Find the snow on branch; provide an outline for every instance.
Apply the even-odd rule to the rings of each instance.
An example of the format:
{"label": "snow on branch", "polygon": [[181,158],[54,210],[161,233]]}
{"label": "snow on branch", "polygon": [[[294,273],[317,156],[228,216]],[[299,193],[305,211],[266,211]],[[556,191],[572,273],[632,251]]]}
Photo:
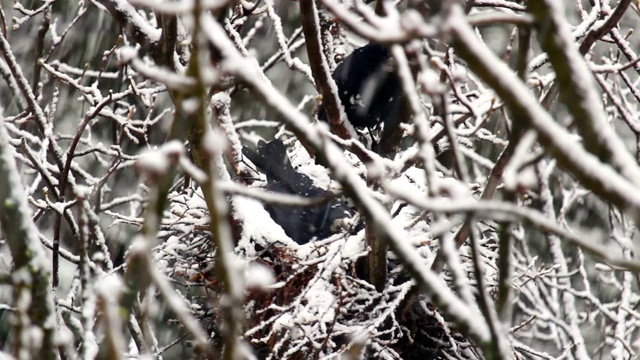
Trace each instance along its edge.
{"label": "snow on branch", "polygon": [[10,248],[13,261],[12,280],[16,290],[13,296],[17,301],[16,306],[21,314],[18,320],[19,324],[15,329],[18,339],[15,345],[21,355],[37,352],[45,359],[56,359],[55,344],[55,311],[53,299],[51,279],[50,262],[45,254],[39,239],[39,232],[32,219],[32,213],[29,207],[21,178],[14,157],[14,151],[10,144],[10,139],[4,125],[4,119],[0,114],[0,223],[5,240]]}

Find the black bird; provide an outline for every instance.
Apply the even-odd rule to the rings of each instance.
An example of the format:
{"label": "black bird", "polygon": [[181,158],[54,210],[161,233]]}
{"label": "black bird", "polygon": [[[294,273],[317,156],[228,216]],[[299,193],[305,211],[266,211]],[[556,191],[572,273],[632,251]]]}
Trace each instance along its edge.
{"label": "black bird", "polygon": [[[375,43],[369,43],[350,54],[335,70],[332,76],[336,83],[339,97],[349,121],[356,128],[372,128],[383,122],[387,131],[397,127],[401,111],[403,94],[400,81],[390,62],[391,57],[388,49],[383,45]],[[323,121],[327,121],[325,111],[322,107],[318,114],[318,118]]]}
{"label": "black bird", "polygon": [[[333,198],[320,206],[304,207],[275,204],[265,204],[265,208],[275,222],[280,225],[290,238],[300,244],[304,244],[313,239],[324,239],[340,231],[345,219],[353,217],[355,212],[343,199]],[[260,140],[256,150],[252,150],[247,147],[243,148],[243,153],[260,169],[267,175],[267,183],[266,190],[312,198],[332,198],[332,193],[314,185],[313,181],[307,175],[297,172],[292,165],[286,151],[286,145],[279,140],[274,140],[268,143]]]}

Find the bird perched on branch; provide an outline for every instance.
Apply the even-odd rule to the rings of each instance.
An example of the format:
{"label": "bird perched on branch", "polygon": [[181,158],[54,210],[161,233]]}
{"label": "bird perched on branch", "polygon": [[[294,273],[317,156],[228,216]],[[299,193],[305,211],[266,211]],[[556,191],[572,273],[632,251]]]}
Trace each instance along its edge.
{"label": "bird perched on branch", "polygon": [[[370,43],[357,49],[347,57],[335,70],[332,76],[337,86],[339,97],[349,121],[354,127],[360,129],[367,128],[371,129],[382,123],[384,124],[385,132],[389,133],[394,130],[400,122],[403,94],[400,81],[392,66],[390,53],[386,46],[375,43]],[[325,109],[321,108],[318,114],[318,118],[323,121],[327,121]]]}

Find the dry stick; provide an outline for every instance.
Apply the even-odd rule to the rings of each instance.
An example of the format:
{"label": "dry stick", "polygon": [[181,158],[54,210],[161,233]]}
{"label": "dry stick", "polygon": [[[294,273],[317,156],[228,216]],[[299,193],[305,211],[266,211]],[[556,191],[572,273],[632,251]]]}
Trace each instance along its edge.
{"label": "dry stick", "polygon": [[67,26],[63,33],[58,35],[59,36],[58,41],[52,44],[49,49],[47,55],[42,58],[44,62],[48,62],[51,58],[55,50],[59,48],[61,44],[65,44],[64,40],[74,27],[85,14],[87,14],[90,7],[84,7],[79,9],[78,13],[76,15]]}
{"label": "dry stick", "polygon": [[[234,171],[234,175],[242,182],[247,186],[252,182],[253,176],[249,168],[243,161],[242,147],[240,140],[233,124],[233,120],[229,111],[231,99],[226,92],[220,92],[210,97],[210,106],[213,111],[213,122],[217,128],[223,131],[228,142],[228,145],[223,153]],[[227,217],[228,222],[231,226],[232,232],[232,236],[235,244],[241,238],[243,225],[243,220],[236,215],[235,205],[231,197],[227,197],[229,207]]]}
{"label": "dry stick", "polygon": [[[60,194],[52,177],[50,177],[51,174],[44,169],[45,165],[40,163],[37,156],[32,149],[28,147],[26,140],[22,139],[21,146],[27,159],[31,162],[32,168],[40,173],[45,184],[50,193],[49,193],[55,201],[62,202]],[[67,208],[63,213],[66,220],[74,233],[78,233],[78,226]],[[35,222],[39,217],[39,212],[34,218]],[[53,251],[53,242],[51,247]]]}
{"label": "dry stick", "polygon": [[105,8],[124,30],[131,34],[137,43],[144,47],[149,47],[151,55],[156,63],[162,64],[164,56],[162,54],[163,48],[158,43],[162,35],[162,31],[153,27],[142,18],[130,4],[114,0],[95,0]]}
{"label": "dry stick", "polygon": [[214,120],[218,128],[224,131],[229,143],[225,150],[225,154],[235,174],[242,183],[250,184],[252,180],[252,174],[247,165],[243,162],[242,145],[239,137],[236,131],[230,111],[231,99],[227,92],[221,92],[214,95],[211,99],[210,106],[214,112]]}
{"label": "dry stick", "polygon": [[[492,199],[495,194],[497,187],[500,183],[505,168],[511,158],[518,143],[519,134],[520,130],[516,128],[520,122],[514,122],[514,129],[512,129],[512,137],[513,137],[503,152],[502,152],[490,173],[486,184],[480,197],[480,200],[485,200]],[[529,48],[529,36],[521,36],[519,39],[518,60],[517,71],[520,79],[524,79],[526,72],[526,65],[527,55]],[[466,241],[469,236],[471,223],[465,222],[456,234],[455,239],[456,247],[459,248]],[[436,272],[441,272],[445,263],[439,253],[432,266],[432,270]],[[529,33],[530,33],[526,25],[518,28]],[[555,98],[547,96],[543,102],[549,98]]]}
{"label": "dry stick", "polygon": [[[629,52],[627,47],[622,46],[617,36],[619,33],[616,28],[619,21],[630,4],[630,0],[622,0],[611,15],[603,25],[602,27],[589,32],[579,47],[579,51],[582,55],[586,55],[596,41],[606,34],[610,33],[615,42],[619,47],[622,52],[631,62],[628,66],[633,66],[640,74],[640,65],[637,63],[635,55]],[[549,109],[551,105],[556,99],[559,93],[558,81],[553,83],[553,84],[541,104],[547,109]],[[623,73],[620,73],[624,76],[627,76]]]}
{"label": "dry stick", "polygon": [[160,64],[172,70],[175,70],[174,55],[178,40],[178,24],[177,17],[174,15],[160,13],[159,11],[154,11],[159,25],[162,30],[161,37],[159,43],[161,49],[160,53],[157,57],[163,61]]}
{"label": "dry stick", "polygon": [[[578,315],[575,304],[576,303],[574,294],[569,290],[571,287],[571,280],[569,276],[569,270],[566,257],[562,246],[561,239],[556,235],[547,233],[546,238],[551,258],[557,267],[557,276],[554,278],[557,283],[559,288],[563,288],[560,304],[569,323],[568,325],[570,329],[567,333],[573,340],[573,344],[570,348],[576,359],[588,359],[589,357],[583,340],[576,338],[576,334],[580,334]],[[545,169],[541,162],[537,166],[539,174],[539,194],[541,211],[552,220],[557,218],[554,208],[553,197],[549,183],[549,179],[553,167],[548,162]]]}
{"label": "dry stick", "polygon": [[[434,107],[434,113],[441,118],[446,135],[449,139],[454,161],[454,169],[459,179],[464,183],[469,183],[469,177],[463,156],[459,150],[456,129],[451,117],[448,104],[448,97],[444,90],[432,95]],[[470,294],[470,290],[468,289],[467,276],[460,266],[461,262],[456,252],[457,247],[453,237],[447,235],[439,237],[440,245],[441,245],[439,254],[450,267],[453,281],[459,289],[458,292],[465,301],[472,303],[474,298],[470,295],[465,297],[463,294]],[[438,60],[432,60],[437,64],[440,69],[440,80],[443,84],[448,78],[454,92],[460,99],[462,96],[456,89],[454,79],[446,65]],[[443,214],[434,214],[435,221],[439,221],[443,219]],[[447,52],[447,63],[450,63],[450,52]],[[472,107],[468,107],[470,114],[475,114]],[[402,308],[401,310],[403,314],[410,309]],[[412,305],[409,299],[404,306]],[[411,300],[416,293],[412,292]]]}
{"label": "dry stick", "polygon": [[366,258],[365,267],[366,280],[373,285],[377,291],[382,292],[385,287],[388,274],[387,273],[387,244],[376,236],[375,230],[375,226],[368,221],[365,221],[365,244],[369,249],[369,251]]}
{"label": "dry stick", "polygon": [[630,66],[634,68],[636,72],[640,74],[640,64],[638,61],[639,58],[622,35],[617,28],[611,30],[610,34],[614,42],[618,47],[619,49],[625,56],[630,62]]}
{"label": "dry stick", "polygon": [[[484,189],[479,200],[487,200],[492,199],[500,182],[504,170],[512,156],[517,145],[516,141],[510,141],[499,157],[491,171]],[[459,229],[454,238],[456,248],[458,248],[468,239],[471,229],[471,223],[466,220],[460,229]],[[407,315],[413,300],[419,291],[416,286],[407,294],[407,300],[403,302],[400,308],[400,312],[403,317]],[[443,269],[445,264],[445,258],[443,252],[439,251],[432,265],[431,270],[436,273],[440,273]]]}

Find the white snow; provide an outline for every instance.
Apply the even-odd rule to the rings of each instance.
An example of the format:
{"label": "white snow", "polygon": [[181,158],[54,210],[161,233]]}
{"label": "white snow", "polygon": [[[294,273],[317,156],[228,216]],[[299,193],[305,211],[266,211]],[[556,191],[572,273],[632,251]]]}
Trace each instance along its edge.
{"label": "white snow", "polygon": [[189,97],[191,98],[184,99],[182,103],[182,108],[185,112],[185,113],[193,115],[194,114],[199,110],[200,105],[200,101],[198,98],[194,97]]}
{"label": "white snow", "polygon": [[202,140],[202,144],[205,150],[210,154],[222,154],[228,146],[226,135],[219,129],[213,129],[205,132]]}
{"label": "white snow", "polygon": [[135,58],[137,57],[138,52],[136,48],[131,46],[123,46],[117,52],[120,64],[126,64],[130,62]]}
{"label": "white snow", "polygon": [[171,164],[167,156],[163,152],[159,151],[150,151],[146,150],[140,154],[136,162],[137,167],[144,173],[151,174],[163,175],[168,173]]}
{"label": "white snow", "polygon": [[116,303],[118,300],[120,295],[124,289],[124,284],[121,278],[118,274],[113,273],[105,276],[97,280],[95,284],[95,290],[98,295],[109,301]]}
{"label": "white snow", "polygon": [[245,284],[246,288],[253,289],[253,288],[262,290],[266,290],[275,283],[275,276],[270,268],[263,264],[258,262],[252,262],[247,268],[245,274]]}

